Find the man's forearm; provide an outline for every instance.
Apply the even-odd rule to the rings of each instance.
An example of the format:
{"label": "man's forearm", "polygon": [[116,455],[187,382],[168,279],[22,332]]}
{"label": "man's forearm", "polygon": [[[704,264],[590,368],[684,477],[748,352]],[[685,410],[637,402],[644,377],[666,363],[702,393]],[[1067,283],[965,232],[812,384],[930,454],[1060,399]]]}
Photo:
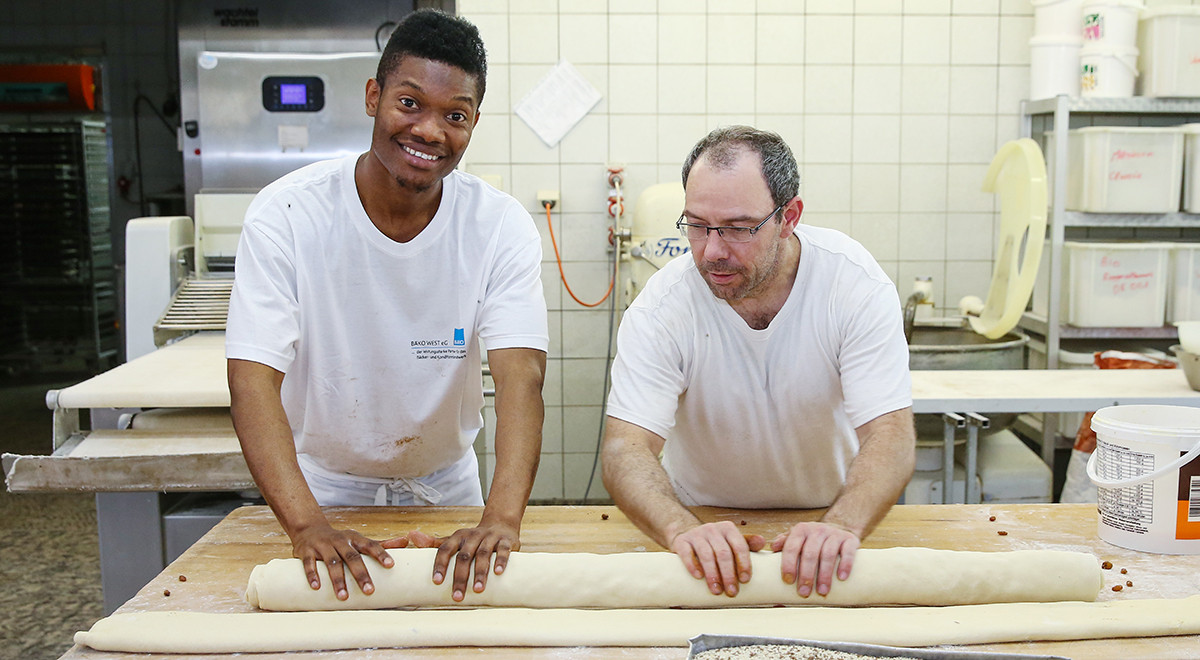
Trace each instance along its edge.
{"label": "man's forearm", "polygon": [[484,520],[495,520],[519,528],[530,495],[540,459],[544,406],[541,392],[544,376],[545,354],[531,349],[508,349],[488,354],[496,386],[495,403],[496,417],[495,444],[496,464],[483,516]]}
{"label": "man's forearm", "polygon": [[642,531],[662,546],[669,549],[671,542],[679,533],[700,525],[701,521],[680,502],[661,463],[644,439],[631,438],[628,434],[649,433],[640,427],[609,417],[603,456],[603,479],[606,488],[622,512]]}
{"label": "man's forearm", "polygon": [[497,404],[497,426],[495,436],[496,463],[483,517],[501,521],[519,527],[531,492],[540,458],[541,434],[544,413],[540,404],[533,411],[531,406],[520,406],[528,411],[523,415],[514,412],[510,415],[502,414],[498,399]]}
{"label": "man's forearm", "polygon": [[289,537],[314,524],[324,523],[325,519],[298,466],[294,442],[279,393],[282,375],[263,365],[230,360],[229,381],[231,396],[231,415],[247,465],[259,489]]}
{"label": "man's forearm", "polygon": [[914,440],[911,411],[904,409],[884,416],[871,422],[876,425],[860,438],[860,451],[848,470],[846,482],[838,497],[821,519],[825,522],[838,525],[853,532],[861,539],[869,534],[897,500],[911,478],[914,460]]}

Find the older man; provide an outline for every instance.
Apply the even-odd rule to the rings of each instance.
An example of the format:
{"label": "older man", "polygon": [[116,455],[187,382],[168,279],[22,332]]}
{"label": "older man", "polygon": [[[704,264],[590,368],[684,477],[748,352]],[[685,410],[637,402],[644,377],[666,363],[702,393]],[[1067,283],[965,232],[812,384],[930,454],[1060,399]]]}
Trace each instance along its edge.
{"label": "older man", "polygon": [[686,506],[707,505],[745,508],[829,508],[819,522],[799,523],[771,542],[772,549],[783,553],[781,580],[796,584],[800,595],[829,593],[835,569],[840,580],[849,576],[857,548],[896,500],[913,473],[915,443],[907,349],[896,288],[864,247],[837,231],[799,225],[802,211],[797,166],[788,146],[774,133],[737,126],[715,130],[698,143],[684,164],[685,207],[678,223],[692,254],[679,257],[651,278],[625,315],[620,328],[603,454],[603,481],[621,509],[654,540],[678,554],[694,577],[706,579],[712,593],[733,595],[750,577],[750,552],[766,545],[762,536],[746,536],[730,522],[703,524]]}

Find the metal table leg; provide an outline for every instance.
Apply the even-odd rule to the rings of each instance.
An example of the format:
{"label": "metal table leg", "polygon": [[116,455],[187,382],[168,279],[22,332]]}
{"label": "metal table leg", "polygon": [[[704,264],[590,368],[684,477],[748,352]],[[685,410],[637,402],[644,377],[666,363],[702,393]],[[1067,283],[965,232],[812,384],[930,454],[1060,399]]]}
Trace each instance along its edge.
{"label": "metal table leg", "polygon": [[977,477],[978,443],[979,430],[988,428],[990,424],[988,419],[976,413],[969,412],[965,413],[968,437],[967,438],[967,456],[965,494],[966,503],[971,504],[980,503],[981,495]]}
{"label": "metal table leg", "polygon": [[950,504],[953,498],[954,462],[954,443],[957,428],[962,428],[965,424],[965,419],[960,415],[953,413],[942,413],[944,424],[943,476],[943,489],[942,504]]}
{"label": "metal table leg", "polygon": [[165,567],[163,551],[163,533],[159,494],[155,492],[107,492],[96,494],[97,514],[102,583],[105,615],[109,614],[133,596]]}

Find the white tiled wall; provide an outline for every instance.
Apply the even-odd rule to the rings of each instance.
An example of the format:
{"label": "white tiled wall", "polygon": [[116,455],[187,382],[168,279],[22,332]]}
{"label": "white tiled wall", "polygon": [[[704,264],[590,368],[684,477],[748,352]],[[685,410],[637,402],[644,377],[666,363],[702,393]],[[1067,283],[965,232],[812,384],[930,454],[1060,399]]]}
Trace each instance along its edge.
{"label": "white tiled wall", "polygon": [[[593,462],[603,397],[608,328],[606,314],[577,305],[562,288],[537,190],[560,189],[562,201],[553,218],[568,282],[580,299],[597,301],[607,288],[606,166],[623,164],[630,213],[639,192],[654,183],[678,180],[680,163],[695,142],[718,124],[748,123],[781,133],[800,161],[806,223],[840,229],[865,244],[905,295],[916,276],[932,276],[937,307],[953,310],[964,295],[985,296],[990,281],[998,208],[979,186],[998,146],[1019,136],[1019,102],[1027,93],[1032,10],[1027,0],[471,0],[457,0],[458,12],[478,24],[488,47],[491,72],[481,122],[464,163],[469,172],[501,175],[502,187],[531,209],[544,235],[544,273],[552,335],[546,390],[547,411],[542,464],[533,495],[537,499],[582,499]],[[569,60],[604,98],[558,146],[548,149],[510,109],[561,59]],[[597,476],[590,498],[607,498]],[[1149,0],[1146,5],[1179,4],[1174,0]]]}
{"label": "white tiled wall", "polygon": [[[630,213],[638,193],[653,183],[678,180],[679,165],[693,143],[718,124],[749,123],[779,132],[791,145],[801,165],[806,223],[837,228],[864,242],[905,294],[916,275],[933,276],[937,305],[952,308],[964,294],[985,295],[990,276],[997,207],[979,187],[997,146],[1018,136],[1018,104],[1028,87],[1028,46],[1033,21],[1028,0],[708,0],[458,0],[458,11],[479,25],[488,47],[491,72],[480,125],[464,162],[470,172],[501,175],[502,186],[530,209],[544,234],[544,275],[553,336],[547,381],[543,455],[534,498],[576,500],[583,497],[598,437],[608,341],[607,304],[592,310],[577,304],[563,291],[537,190],[560,189],[561,201],[552,218],[570,288],[585,302],[600,299],[608,285],[606,166],[623,164]],[[604,98],[558,146],[548,149],[511,109],[561,58],[571,62]],[[607,497],[597,477],[590,497]]]}

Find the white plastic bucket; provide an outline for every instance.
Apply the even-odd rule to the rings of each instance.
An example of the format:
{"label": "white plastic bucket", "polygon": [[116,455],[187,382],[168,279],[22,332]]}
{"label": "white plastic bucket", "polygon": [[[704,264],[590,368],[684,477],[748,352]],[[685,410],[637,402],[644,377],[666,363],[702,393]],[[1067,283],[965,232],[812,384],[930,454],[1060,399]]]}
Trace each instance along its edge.
{"label": "white plastic bucket", "polygon": [[1092,426],[1097,435],[1097,446],[1087,464],[1088,477],[1098,486],[1099,536],[1109,543],[1134,550],[1170,554],[1200,554],[1200,409],[1182,406],[1156,405],[1131,405],[1103,407],[1093,415]]}
{"label": "white plastic bucket", "polygon": [[1086,0],[1082,6],[1082,35],[1085,42],[1099,44],[1110,47],[1135,47],[1137,43],[1139,13],[1144,8],[1139,0]]}
{"label": "white plastic bucket", "polygon": [[1080,34],[1082,0],[1031,0],[1034,13],[1034,36],[1076,36]]}
{"label": "white plastic bucket", "polygon": [[1076,97],[1080,95],[1080,54],[1083,41],[1079,36],[1037,36],[1030,39],[1030,99],[1052,98],[1061,94]]}
{"label": "white plastic bucket", "polygon": [[1086,97],[1133,97],[1137,72],[1138,49],[1134,47],[1126,47],[1091,45],[1085,45],[1080,51],[1080,95]]}

